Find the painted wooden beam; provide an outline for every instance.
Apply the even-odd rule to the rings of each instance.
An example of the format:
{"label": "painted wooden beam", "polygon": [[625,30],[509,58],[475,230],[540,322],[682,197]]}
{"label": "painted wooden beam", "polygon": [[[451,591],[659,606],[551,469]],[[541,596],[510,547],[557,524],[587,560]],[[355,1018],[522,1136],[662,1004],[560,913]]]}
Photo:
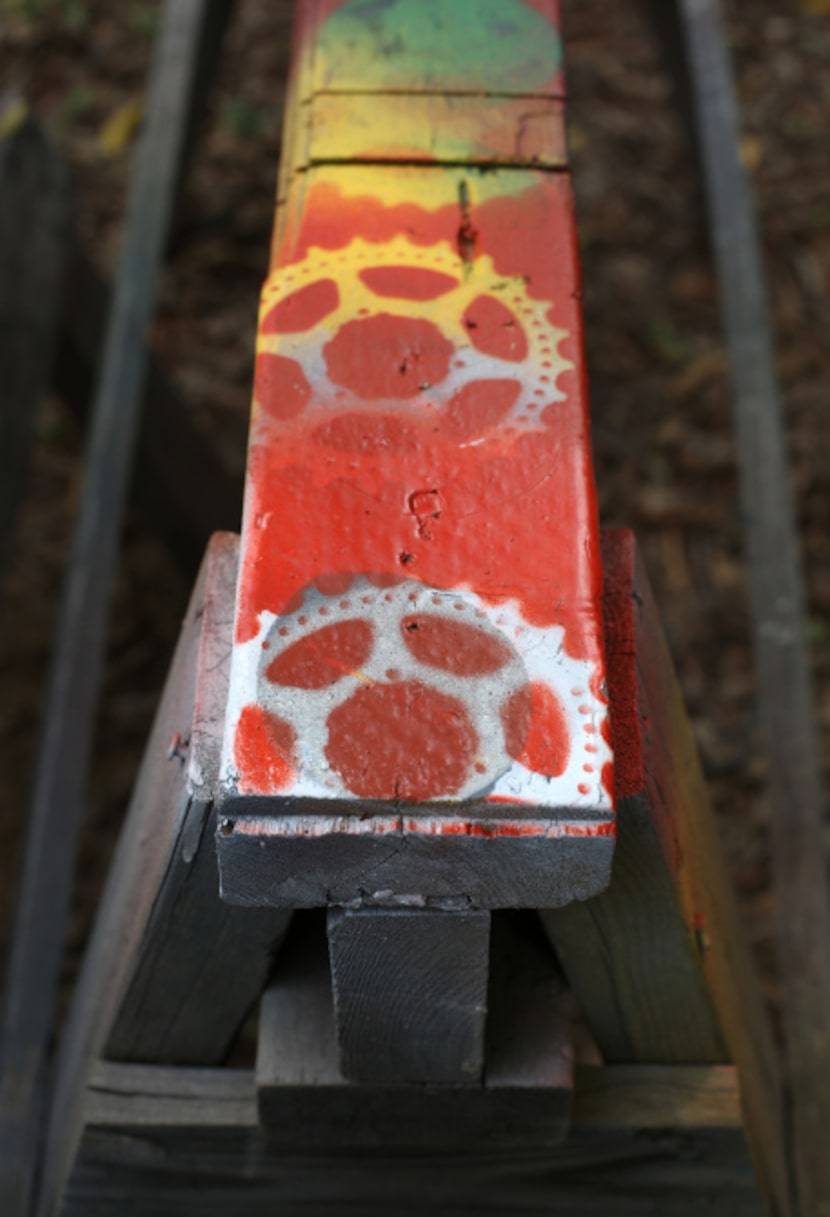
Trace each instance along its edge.
{"label": "painted wooden beam", "polygon": [[644,570],[631,534],[619,529],[602,534],[606,584],[606,640],[619,799],[619,843],[609,890],[588,902],[541,912],[542,920],[607,1062],[716,1063],[733,1059],[739,1068],[746,1132],[770,1214],[789,1214],[782,1085],[776,1050],[743,931],[690,728]]}
{"label": "painted wooden beam", "polygon": [[[144,1066],[102,1065],[88,1087],[82,1147],[62,1202],[47,1217],[119,1217],[127,1195],[137,1211],[170,1217],[193,1212],[208,1217],[326,1217],[337,1210],[418,1217],[427,1208],[439,1217],[470,1211],[496,1217],[521,1217],[553,1212],[559,1217],[640,1217],[647,1212],[666,1217],[760,1217],[763,1209],[737,1117],[738,1079],[732,1067],[597,1067],[577,1072],[574,1106],[577,1122],[569,1139],[556,1147],[528,1135],[507,1149],[493,1147],[508,1134],[507,1121],[484,1135],[472,1124],[467,1148],[444,1154],[431,1149],[334,1149],[329,1146],[279,1149],[259,1127],[254,1074],[235,1070],[181,1070]],[[321,1113],[325,1130],[348,1137],[356,1121],[348,1109],[339,1129]],[[393,1121],[383,1120],[383,1131],[395,1135]],[[286,1122],[276,1130],[289,1139],[292,1131]]]}
{"label": "painted wooden beam", "polygon": [[[600,617],[601,574],[588,431],[575,225],[562,136],[560,43],[557,6],[549,0],[392,0],[379,6],[348,0],[301,0],[271,267],[262,298],[224,765],[223,819],[218,840],[223,896],[232,902],[286,905],[425,903],[447,908],[552,905],[598,892],[608,881],[614,838],[612,778]],[[413,119],[398,123],[411,101]]]}

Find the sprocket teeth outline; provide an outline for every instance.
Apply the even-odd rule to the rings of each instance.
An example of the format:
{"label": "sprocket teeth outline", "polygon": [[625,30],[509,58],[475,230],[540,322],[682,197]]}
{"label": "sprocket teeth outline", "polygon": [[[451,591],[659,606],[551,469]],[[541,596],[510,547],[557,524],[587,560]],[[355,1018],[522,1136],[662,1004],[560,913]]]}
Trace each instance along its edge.
{"label": "sprocket teeth outline", "polygon": [[[469,590],[441,590],[410,579],[382,588],[358,575],[346,592],[326,595],[313,586],[306,589],[302,604],[286,615],[263,614],[258,637],[236,647],[242,681],[232,687],[256,690],[254,703],[291,725],[299,746],[295,779],[280,795],[357,799],[325,757],[330,714],[351,697],[364,681],[388,684],[388,670],[395,669],[401,679],[414,679],[461,700],[470,714],[480,743],[478,759],[484,771],[471,772],[461,788],[449,795],[436,792],[436,801],[455,803],[475,797],[493,797],[518,803],[545,806],[557,801],[575,808],[610,809],[611,803],[601,781],[602,768],[612,757],[603,730],[608,706],[592,693],[593,663],[568,656],[561,645],[562,631],[557,627],[541,629],[526,623],[515,601],[491,605]],[[325,688],[311,689],[274,685],[264,672],[282,651],[325,626],[356,618],[370,621],[374,632],[372,655],[359,672],[349,672]],[[469,621],[507,645],[514,656],[499,670],[482,676],[459,677],[416,660],[400,640],[399,621],[411,612]],[[500,710],[513,693],[532,682],[545,683],[557,699],[567,720],[569,750],[565,769],[553,778],[534,771],[507,753]],[[233,759],[233,734],[244,705],[232,696],[224,767],[225,779],[238,786],[241,777]]]}
{"label": "sprocket teeth outline", "polygon": [[[523,277],[498,274],[489,255],[479,254],[472,263],[460,263],[457,251],[446,241],[423,247],[400,235],[380,245],[355,237],[345,249],[330,251],[312,245],[304,259],[273,271],[262,288],[257,354],[275,354],[298,361],[312,389],[312,398],[294,423],[351,410],[370,412],[393,411],[403,417],[423,418],[426,413],[441,409],[466,385],[491,379],[514,379],[522,386],[517,400],[496,426],[500,435],[545,429],[540,417],[546,406],[566,399],[557,382],[560,375],[575,365],[557,349],[569,332],[551,325],[546,316],[552,302],[530,298]],[[329,378],[323,348],[346,323],[381,313],[432,322],[456,350],[449,373],[438,384],[426,386],[417,398],[386,398],[369,401]],[[504,359],[478,350],[462,320],[468,307],[480,296],[489,296],[514,313],[527,339],[528,353],[522,360]],[[319,280],[334,279],[339,293],[339,305],[304,332],[263,334],[261,324],[278,302]],[[376,293],[360,279],[360,271],[393,266],[437,271],[457,278],[458,285],[435,298],[421,301]],[[459,445],[463,447],[480,444],[490,429]]]}

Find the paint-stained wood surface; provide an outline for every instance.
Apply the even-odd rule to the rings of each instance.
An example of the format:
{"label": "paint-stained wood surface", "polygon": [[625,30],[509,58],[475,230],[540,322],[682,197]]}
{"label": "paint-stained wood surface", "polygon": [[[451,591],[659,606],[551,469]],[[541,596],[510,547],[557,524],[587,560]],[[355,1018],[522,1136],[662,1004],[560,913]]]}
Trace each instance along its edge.
{"label": "paint-stained wood surface", "polygon": [[307,44],[307,88],[316,92],[350,93],[356,91],[426,93],[561,96],[562,43],[559,33],[559,0],[452,0],[384,0],[381,4],[327,0],[302,0],[300,5],[301,33]]}
{"label": "paint-stained wood surface", "polygon": [[547,943],[533,935],[534,923],[515,925],[513,915],[494,917],[484,1077],[480,1084],[448,1085],[352,1084],[342,1074],[339,1059],[331,984],[322,919],[313,913],[298,916],[261,1007],[257,1070],[259,1116],[271,1149],[281,1152],[370,1150],[380,1153],[426,1150],[450,1152],[485,1143],[494,1150],[520,1150],[528,1144],[559,1144],[568,1132],[572,1084],[570,1041],[571,1002]]}
{"label": "paint-stained wood surface", "polygon": [[[664,1217],[762,1217],[763,1209],[736,1119],[737,1085],[734,1070],[725,1066],[713,1084],[711,1072],[677,1065],[664,1070],[659,1090],[665,1105],[647,1104],[639,1126],[629,1103],[616,1097],[615,1069],[592,1069],[584,1105],[580,1096],[578,1072],[575,1108],[579,1121],[565,1145],[540,1149],[530,1136],[506,1153],[478,1135],[473,1126],[466,1152],[373,1152],[352,1148],[340,1154],[307,1148],[305,1153],[276,1151],[257,1127],[254,1076],[234,1071],[159,1070],[144,1066],[104,1066],[95,1072],[87,1094],[88,1129],[63,1203],[47,1217],[122,1217],[127,1196],[133,1212],[173,1217],[196,1212],[208,1217],[328,1217],[337,1212],[416,1215],[470,1212],[507,1216],[555,1212],[558,1217],[641,1217],[649,1212]],[[624,1096],[648,1091],[648,1070],[640,1082],[625,1070]],[[712,1119],[713,1102],[724,1114]]]}
{"label": "paint-stained wood surface", "polygon": [[481,1079],[483,1067],[489,956],[490,914],[485,911],[446,912],[414,909],[333,909],[328,912],[327,930],[340,1068],[349,1080],[366,1083],[473,1083]]}
{"label": "paint-stained wood surface", "polygon": [[600,621],[601,570],[589,447],[576,231],[564,149],[558,6],[550,1],[389,0],[379,5],[342,0],[300,0],[270,273],[262,294],[223,779],[224,819],[217,842],[225,898],[243,903],[410,905],[413,893],[439,908],[553,905],[602,890],[608,880],[615,828]]}
{"label": "paint-stained wood surface", "polygon": [[212,543],[190,604],[79,980],[61,1050],[49,1138],[46,1192],[53,1191],[71,1159],[80,1129],[79,1104],[92,1061],[105,1052],[128,1060],[211,1064],[220,1062],[233,1036],[264,984],[272,953],[286,928],[288,915],[278,911],[233,909],[219,901],[210,807],[218,770],[238,543],[236,537],[218,534]]}
{"label": "paint-stained wood surface", "polygon": [[595,900],[540,914],[605,1057],[609,1062],[718,1063],[731,1057],[739,1068],[747,1133],[771,1213],[787,1213],[789,1201],[783,1137],[782,1091],[776,1052],[741,925],[693,741],[646,577],[638,561],[632,534],[613,531],[602,535],[606,580],[606,639],[619,796],[619,842],[610,889]]}
{"label": "paint-stained wood surface", "polygon": [[561,169],[567,166],[563,103],[558,99],[389,93],[343,94],[320,93],[311,100],[305,160],[306,166],[342,162],[371,162],[492,164]]}

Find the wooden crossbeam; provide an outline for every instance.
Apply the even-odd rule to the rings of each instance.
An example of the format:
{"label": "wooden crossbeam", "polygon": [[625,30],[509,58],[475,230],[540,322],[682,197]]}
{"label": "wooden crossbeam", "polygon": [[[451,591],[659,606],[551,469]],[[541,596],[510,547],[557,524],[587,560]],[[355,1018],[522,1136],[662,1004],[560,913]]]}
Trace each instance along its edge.
{"label": "wooden crossbeam", "polygon": [[224,897],[231,901],[285,905],[426,903],[447,908],[552,905],[599,891],[608,881],[614,829],[599,603],[601,577],[587,422],[573,203],[564,150],[558,6],[550,0],[393,0],[379,7],[342,0],[301,0],[270,275],[262,299],[224,766],[224,816],[218,843]]}
{"label": "wooden crossbeam", "polygon": [[[472,1078],[411,1084],[385,1079],[377,1068],[373,1078],[350,1081],[341,1069],[331,980],[323,927],[316,913],[298,914],[261,1007],[256,1075],[259,1120],[274,1156],[308,1152],[462,1152],[479,1143],[497,1152],[521,1152],[528,1144],[554,1146],[568,1134],[573,1083],[573,1068],[570,1038],[573,1005],[551,951],[530,914],[500,913],[493,914],[492,966],[487,995],[487,1033],[483,1075],[471,1085]],[[412,1007],[408,1034],[422,1059],[434,1060],[437,1047],[424,1037],[417,1021],[420,1010]],[[375,1033],[381,1065],[389,1064],[389,1027]],[[398,1010],[407,1005],[406,985],[398,987]],[[383,917],[372,912],[363,918],[383,928]],[[385,987],[381,976],[372,999],[376,1004]],[[454,1058],[442,1047],[444,1063]],[[400,958],[394,964],[399,977],[402,971]],[[419,993],[413,992],[412,1006],[419,1002]]]}
{"label": "wooden crossbeam", "polygon": [[[465,1150],[389,1149],[387,1153],[312,1149],[276,1154],[258,1127],[255,1079],[250,1072],[107,1065],[96,1071],[87,1090],[82,1148],[62,1206],[48,1217],[117,1217],[124,1209],[126,1196],[137,1211],[168,1217],[197,1212],[206,1217],[325,1217],[339,1210],[380,1216],[393,1212],[415,1217],[427,1209],[439,1217],[465,1212],[519,1216],[555,1212],[558,1217],[639,1217],[652,1211],[663,1217],[760,1217],[761,1203],[737,1119],[738,1085],[733,1067],[594,1067],[576,1070],[575,1125],[569,1140],[558,1146],[526,1142],[507,1151],[493,1149],[490,1137],[472,1137]],[[505,1135],[504,1125],[489,1135]]]}

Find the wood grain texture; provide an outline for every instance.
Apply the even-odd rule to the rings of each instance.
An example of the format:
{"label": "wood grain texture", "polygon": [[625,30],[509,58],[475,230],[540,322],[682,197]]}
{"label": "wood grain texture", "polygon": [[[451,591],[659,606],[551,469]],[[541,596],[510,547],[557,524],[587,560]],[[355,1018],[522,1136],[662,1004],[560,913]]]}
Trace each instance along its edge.
{"label": "wood grain texture", "polygon": [[740,1096],[736,1068],[730,1065],[673,1066],[661,1065],[584,1065],[576,1067],[575,1096],[572,1117],[574,1126],[641,1129],[695,1126],[701,1128],[737,1128],[741,1126]]}
{"label": "wood grain texture", "polygon": [[312,913],[299,915],[262,1003],[257,1068],[259,1115],[271,1149],[281,1153],[372,1150],[377,1153],[464,1150],[481,1143],[498,1150],[521,1150],[529,1143],[554,1145],[560,1143],[568,1131],[572,1078],[569,1034],[572,1009],[548,945],[534,937],[531,927],[495,916],[484,1080],[476,1085],[357,1085],[344,1078],[339,1061],[330,978],[322,917]]}
{"label": "wood grain texture", "polygon": [[610,889],[596,900],[540,915],[608,1062],[718,1063],[730,1055],[739,1068],[747,1133],[771,1213],[788,1213],[787,1171],[784,1158],[780,1076],[775,1049],[743,934],[691,734],[644,571],[639,567],[631,534],[613,531],[602,535],[606,579],[606,616],[613,731],[620,795],[620,840]]}
{"label": "wood grain texture", "polygon": [[0,137],[0,385],[0,579],[3,573],[17,506],[23,490],[33,438],[36,411],[47,385],[58,315],[62,274],[67,256],[74,214],[74,205],[67,168],[28,114],[23,100],[13,95],[0,98],[0,120],[13,129]]}
{"label": "wood grain texture", "polygon": [[484,1033],[487,1010],[490,914],[482,911],[450,912],[409,909],[331,909],[326,920],[340,1066],[345,1077],[359,1083],[473,1083],[481,1078],[484,1061]]}
{"label": "wood grain texture", "polygon": [[[641,1217],[649,1212],[662,1217],[761,1217],[762,1206],[736,1119],[738,1082],[729,1066],[717,1078],[724,1123],[713,1126],[711,1072],[684,1066],[665,1068],[658,1090],[666,1104],[648,1103],[639,1128],[630,1103],[619,1099],[613,1069],[598,1069],[586,1087],[586,1105],[580,1097],[578,1072],[575,1110],[583,1113],[566,1144],[541,1149],[530,1135],[507,1152],[472,1132],[465,1152],[349,1150],[338,1154],[309,1142],[303,1152],[276,1149],[257,1128],[253,1076],[235,1071],[158,1070],[149,1067],[104,1065],[95,1071],[88,1093],[89,1126],[63,1202],[49,1217],[120,1217],[127,1201],[135,1214],[172,1217],[196,1213],[209,1217],[331,1217],[332,1213],[439,1215],[467,1212],[512,1215],[555,1212],[558,1217]],[[626,1070],[621,1089],[628,1095],[649,1093],[654,1074]]]}
{"label": "wood grain texture", "polygon": [[826,831],[827,791],[823,790],[806,629],[805,597],[783,407],[777,380],[762,253],[751,183],[740,157],[740,123],[722,5],[718,0],[678,0],[691,75],[698,136],[729,356],[743,523],[747,547],[759,713],[765,739],[771,835],[771,855],[782,986],[782,1013],[786,1045],[790,1146],[795,1166],[799,1209],[804,1217],[827,1217],[830,1212],[830,1161],[825,1140],[830,1122],[830,885]]}
{"label": "wood grain texture", "polygon": [[217,773],[227,676],[228,637],[238,546],[235,536],[216,536],[191,601],[81,973],[62,1045],[50,1131],[44,1205],[48,1205],[71,1158],[80,1129],[80,1104],[89,1068],[102,1051],[117,1049],[128,1057],[160,1061],[213,1063],[221,1060],[235,1031],[259,993],[287,920],[286,914],[231,909],[220,902],[209,824],[211,800]]}

